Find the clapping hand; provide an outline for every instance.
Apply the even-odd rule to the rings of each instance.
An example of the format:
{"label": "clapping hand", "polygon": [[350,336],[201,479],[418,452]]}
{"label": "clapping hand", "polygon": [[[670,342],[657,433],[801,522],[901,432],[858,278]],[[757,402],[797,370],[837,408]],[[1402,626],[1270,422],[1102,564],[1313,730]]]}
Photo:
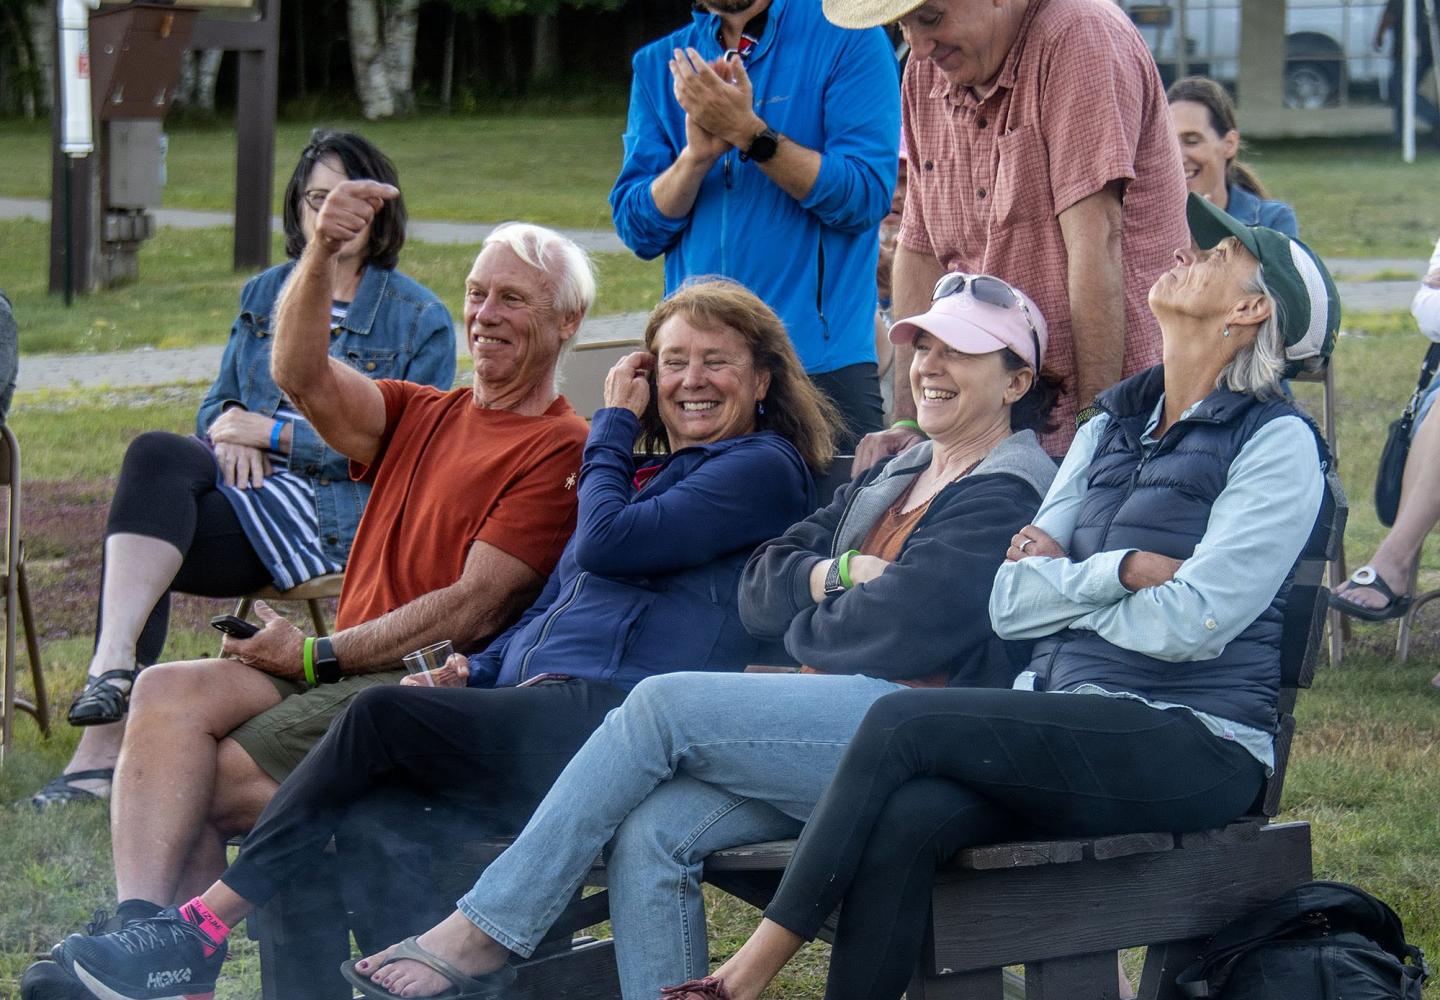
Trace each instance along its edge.
{"label": "clapping hand", "polygon": [[736,58],[707,63],[694,48],[676,49],[670,62],[675,96],[687,115],[687,119],[714,138],[723,141],[726,147],[747,145],[766,126],[753,110],[753,89],[741,59]]}

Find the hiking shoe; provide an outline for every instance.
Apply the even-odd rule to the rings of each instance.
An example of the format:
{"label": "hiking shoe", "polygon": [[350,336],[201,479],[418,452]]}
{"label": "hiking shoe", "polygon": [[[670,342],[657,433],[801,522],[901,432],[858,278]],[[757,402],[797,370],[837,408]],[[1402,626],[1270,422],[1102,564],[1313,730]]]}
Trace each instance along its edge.
{"label": "hiking shoe", "polygon": [[199,928],[181,918],[173,906],[153,918],[131,922],[116,932],[90,936],[72,934],[51,950],[52,958],[101,1000],[211,1000],[227,949],[224,941],[217,948]]}

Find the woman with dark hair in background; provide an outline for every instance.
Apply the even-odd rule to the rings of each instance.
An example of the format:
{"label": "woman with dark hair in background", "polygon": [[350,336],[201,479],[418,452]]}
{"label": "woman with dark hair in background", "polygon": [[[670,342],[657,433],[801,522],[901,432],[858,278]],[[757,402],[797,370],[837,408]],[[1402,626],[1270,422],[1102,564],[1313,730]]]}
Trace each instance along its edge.
{"label": "woman with dark hair in background", "polygon": [[1180,149],[1188,188],[1246,225],[1259,225],[1276,230],[1292,238],[1298,237],[1298,223],[1293,208],[1284,202],[1271,199],[1252,168],[1236,158],[1242,147],[1233,100],[1221,84],[1209,78],[1195,76],[1176,81],[1166,93]]}
{"label": "woman with dark hair in background", "polygon": [[[149,431],[132,441],[123,462],[107,522],[96,640],[85,688],[69,709],[69,722],[87,728],[66,769],[29,800],[39,809],[55,803],[106,798],[123,735],[130,691],[139,669],[157,661],[165,643],[171,590],[211,597],[238,597],[270,584],[283,591],[318,576],[343,570],[370,487],[350,480],[346,458],[327,447],[276,386],[270,375],[271,323],[280,291],[310,236],[328,191],[345,179],[371,179],[399,186],[396,170],[386,156],[359,135],[317,128],[301,155],[285,192],[283,218],[287,260],[247,282],[217,377],[198,409],[195,437]],[[403,379],[448,389],[454,380],[456,350],[451,317],[437,295],[394,269],[405,240],[406,212],[402,196],[387,202],[370,227],[340,252],[333,288],[331,353],[370,377]]]}

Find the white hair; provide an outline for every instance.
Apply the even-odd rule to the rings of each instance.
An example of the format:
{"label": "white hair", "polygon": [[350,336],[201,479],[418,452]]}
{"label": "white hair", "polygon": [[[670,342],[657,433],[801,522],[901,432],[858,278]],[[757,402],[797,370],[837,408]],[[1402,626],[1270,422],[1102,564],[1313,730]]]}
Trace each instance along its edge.
{"label": "white hair", "polygon": [[1240,350],[1222,370],[1217,378],[1216,386],[1261,398],[1279,394],[1287,362],[1281,331],[1284,319],[1282,305],[1269,290],[1264,280],[1263,266],[1257,265],[1254,275],[1241,287],[1245,295],[1262,295],[1270,307],[1270,314],[1260,325],[1253,342]]}
{"label": "white hair", "polygon": [[484,240],[484,246],[503,245],[528,264],[544,272],[551,280],[554,292],[554,309],[560,313],[588,313],[596,298],[596,282],[593,265],[588,254],[572,240],[556,231],[530,223],[508,222],[496,227]]}

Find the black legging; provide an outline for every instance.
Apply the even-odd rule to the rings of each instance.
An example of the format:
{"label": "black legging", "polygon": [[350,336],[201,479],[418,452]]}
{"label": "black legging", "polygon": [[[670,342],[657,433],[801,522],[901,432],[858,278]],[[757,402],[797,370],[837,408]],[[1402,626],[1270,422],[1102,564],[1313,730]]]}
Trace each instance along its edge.
{"label": "black legging", "polygon": [[[106,534],[131,533],[156,538],[174,545],[184,555],[180,570],[150,613],[140,635],[135,653],[138,663],[147,666],[158,661],[168,632],[169,590],[209,597],[240,597],[271,582],[271,575],[259,560],[228,499],[215,487],[218,471],[213,453],[197,438],[158,431],[140,434],[127,449],[107,521]],[[98,642],[103,605],[98,612],[96,633]]]}
{"label": "black legging", "polygon": [[[251,903],[264,904],[321,851],[351,810],[366,795],[388,785],[440,796],[463,809],[468,823],[449,828],[477,838],[518,833],[570,759],[609,712],[623,701],[626,692],[611,685],[574,680],[523,687],[436,689],[384,686],[362,690],[276,793],[245,840],[239,858],[222,876],[225,884]],[[404,885],[407,872],[381,872],[378,876],[394,887],[389,906],[403,910],[434,903],[421,892],[411,903],[396,898],[417,888]],[[391,832],[377,826],[370,834],[385,837]],[[444,898],[444,913],[453,908],[453,898]],[[416,824],[426,822],[416,809]]]}
{"label": "black legging", "polygon": [[1099,836],[1158,830],[1187,831],[1218,827],[1244,813],[1255,799],[1264,777],[1262,766],[1241,745],[1215,737],[1188,710],[1157,710],[1134,700],[1101,696],[976,689],[919,689],[888,694],[872,706],[804,830],[793,859],[765,916],[795,933],[812,939],[827,916],[843,901],[826,991],[826,1000],[892,1000],[903,993],[921,954],[935,868],[965,846],[1030,835]]}

